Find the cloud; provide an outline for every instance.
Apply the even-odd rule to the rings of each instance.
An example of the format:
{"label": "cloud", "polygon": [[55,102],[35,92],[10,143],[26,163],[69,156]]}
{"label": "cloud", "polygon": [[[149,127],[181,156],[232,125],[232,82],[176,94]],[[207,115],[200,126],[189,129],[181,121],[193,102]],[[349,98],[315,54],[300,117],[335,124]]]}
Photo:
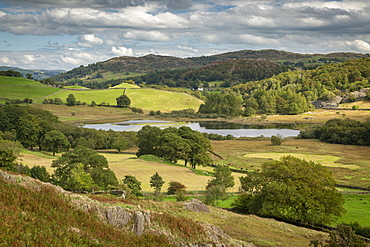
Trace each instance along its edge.
{"label": "cloud", "polygon": [[361,52],[369,53],[370,51],[370,45],[369,43],[362,40],[357,40],[353,41],[348,41],[344,43],[349,46],[349,47],[358,51]]}
{"label": "cloud", "polygon": [[104,43],[105,42],[101,39],[97,37],[96,38],[94,34],[84,34],[86,35],[82,35],[81,40],[93,45],[100,45]]}
{"label": "cloud", "polygon": [[[316,53],[325,53],[339,51],[369,52],[370,39],[370,2],[354,0],[331,1],[327,0],[213,0],[97,0],[2,0],[12,7],[0,9],[0,30],[8,34],[3,40],[12,45],[10,49],[22,50],[22,53],[0,51],[0,54],[17,64],[31,66],[33,62],[41,66],[53,67],[60,66],[64,68],[101,61],[112,56],[139,56],[150,53],[183,57],[218,53],[232,50],[247,49],[282,49],[295,52]],[[32,47],[27,45],[26,41],[18,42],[27,37],[39,37],[40,43],[34,42]],[[32,55],[34,60],[23,59],[22,55]],[[11,40],[15,35],[18,40]],[[3,58],[0,63],[5,63]],[[40,53],[40,57],[35,56]]]}
{"label": "cloud", "polygon": [[144,6],[148,4],[156,4],[164,7],[171,10],[186,10],[192,6],[191,0],[128,0],[2,0],[11,6],[33,7],[40,8],[87,8],[108,9],[123,8],[137,6]]}
{"label": "cloud", "polygon": [[131,48],[121,47],[115,47],[113,46],[111,51],[112,51],[113,54],[117,56],[134,56],[133,50]]}
{"label": "cloud", "polygon": [[124,38],[129,39],[144,41],[153,41],[157,42],[162,41],[169,41],[170,39],[167,35],[161,32],[157,31],[130,31],[124,34]]}

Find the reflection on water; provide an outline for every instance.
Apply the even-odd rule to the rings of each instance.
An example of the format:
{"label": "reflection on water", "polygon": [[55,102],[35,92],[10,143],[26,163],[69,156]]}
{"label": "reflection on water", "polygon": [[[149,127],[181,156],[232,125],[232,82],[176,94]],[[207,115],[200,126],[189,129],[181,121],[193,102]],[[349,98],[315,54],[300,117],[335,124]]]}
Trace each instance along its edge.
{"label": "reflection on water", "polygon": [[143,126],[148,125],[155,126],[163,129],[170,127],[178,127],[185,126],[189,127],[194,130],[204,133],[212,133],[221,135],[225,136],[230,134],[236,137],[257,137],[261,136],[270,137],[273,135],[280,134],[284,137],[295,136],[299,134],[298,130],[291,129],[293,126],[285,125],[248,125],[232,123],[211,121],[213,122],[173,122],[169,121],[147,120],[132,120],[124,122],[103,124],[87,124],[82,127],[89,128],[106,130],[110,129],[116,131],[139,131]]}

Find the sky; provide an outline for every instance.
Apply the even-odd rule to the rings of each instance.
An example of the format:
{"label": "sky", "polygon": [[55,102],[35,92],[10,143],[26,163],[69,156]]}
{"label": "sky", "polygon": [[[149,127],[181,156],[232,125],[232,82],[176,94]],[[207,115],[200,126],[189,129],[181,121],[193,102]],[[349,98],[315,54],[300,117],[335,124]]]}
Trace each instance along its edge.
{"label": "sky", "polygon": [[370,53],[370,0],[274,0],[217,0],[213,1],[203,0],[0,0],[0,66],[10,66],[28,69],[61,69],[66,70],[120,56],[133,56],[138,57],[150,54],[175,56],[184,58],[218,54],[230,51],[272,49],[301,53],[318,53],[345,52]]}

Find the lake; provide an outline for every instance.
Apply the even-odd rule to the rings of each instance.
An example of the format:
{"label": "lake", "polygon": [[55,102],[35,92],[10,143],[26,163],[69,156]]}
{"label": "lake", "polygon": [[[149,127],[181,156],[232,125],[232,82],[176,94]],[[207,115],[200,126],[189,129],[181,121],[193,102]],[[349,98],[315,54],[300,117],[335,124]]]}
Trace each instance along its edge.
{"label": "lake", "polygon": [[221,135],[225,136],[230,134],[236,137],[259,137],[261,136],[270,137],[273,135],[279,134],[285,137],[294,137],[298,135],[300,131],[292,129],[290,125],[251,125],[230,123],[218,121],[206,122],[174,122],[170,121],[148,120],[132,120],[124,122],[101,124],[87,124],[81,127],[86,128],[108,130],[110,129],[116,131],[139,131],[143,126],[148,125],[154,126],[158,127],[162,129],[170,127],[178,127],[185,126],[189,127],[193,130],[198,131],[202,133],[212,133]]}

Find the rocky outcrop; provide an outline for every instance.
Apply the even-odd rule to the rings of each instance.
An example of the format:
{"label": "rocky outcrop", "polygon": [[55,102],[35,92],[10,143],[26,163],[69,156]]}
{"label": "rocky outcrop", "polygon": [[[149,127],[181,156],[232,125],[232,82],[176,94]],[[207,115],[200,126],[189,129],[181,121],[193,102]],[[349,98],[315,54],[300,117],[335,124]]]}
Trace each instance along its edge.
{"label": "rocky outcrop", "polygon": [[193,198],[191,201],[185,202],[185,209],[190,211],[199,212],[204,212],[208,213],[210,212],[208,208],[204,203],[199,200]]}
{"label": "rocky outcrop", "polygon": [[107,222],[111,225],[115,227],[122,227],[127,225],[128,223],[132,218],[132,213],[125,210],[121,207],[117,206],[118,207],[110,208],[106,211],[106,216]]}

